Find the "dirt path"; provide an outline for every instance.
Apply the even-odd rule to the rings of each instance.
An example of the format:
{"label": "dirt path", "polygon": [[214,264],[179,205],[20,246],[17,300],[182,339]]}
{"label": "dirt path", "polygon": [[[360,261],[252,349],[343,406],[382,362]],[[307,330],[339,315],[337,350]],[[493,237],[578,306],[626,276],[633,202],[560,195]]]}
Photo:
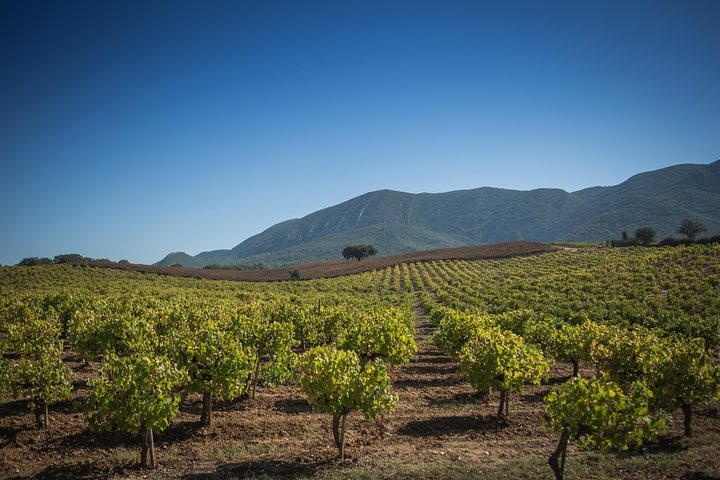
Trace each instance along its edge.
{"label": "dirt path", "polygon": [[389,458],[391,463],[405,460],[417,464],[428,463],[457,467],[464,464],[489,466],[519,453],[544,455],[552,437],[543,429],[541,412],[534,403],[536,399],[544,394],[544,390],[512,396],[511,417],[508,421],[498,421],[494,414],[496,410],[496,395],[479,395],[459,374],[458,365],[428,342],[436,329],[418,305],[415,309],[416,339],[419,351],[409,364],[399,367],[394,385],[400,397],[399,406],[391,418],[391,443],[382,445],[383,453],[374,456],[374,462],[380,462],[382,458]]}

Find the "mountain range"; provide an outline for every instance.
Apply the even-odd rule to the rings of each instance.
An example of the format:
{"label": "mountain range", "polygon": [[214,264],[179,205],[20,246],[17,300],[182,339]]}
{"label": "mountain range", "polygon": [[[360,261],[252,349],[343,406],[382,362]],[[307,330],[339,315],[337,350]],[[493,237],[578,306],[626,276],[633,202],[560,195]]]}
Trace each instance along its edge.
{"label": "mountain range", "polygon": [[720,233],[720,160],[710,164],[683,164],[638,174],[615,186],[593,187],[570,193],[560,189],[546,188],[524,191],[485,187],[451,192],[415,194],[389,190],[374,191],[296,219],[281,222],[227,250],[206,251],[194,256],[181,252],[171,253],[155,265],[179,265],[190,267],[245,265],[259,264],[274,266],[341,258],[343,247],[353,244],[369,243],[375,245],[381,256],[431,249],[484,244],[517,240],[588,242],[600,242],[619,237],[624,229],[631,235],[637,227],[649,226],[656,230],[658,238],[673,236],[683,219],[688,218],[701,222],[710,234]]}

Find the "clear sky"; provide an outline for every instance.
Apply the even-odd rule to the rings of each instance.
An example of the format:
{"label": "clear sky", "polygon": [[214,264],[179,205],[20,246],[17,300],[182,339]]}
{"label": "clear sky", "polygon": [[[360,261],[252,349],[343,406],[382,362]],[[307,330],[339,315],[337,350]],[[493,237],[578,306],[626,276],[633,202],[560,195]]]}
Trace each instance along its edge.
{"label": "clear sky", "polygon": [[488,186],[518,189],[556,187],[571,191],[591,186],[618,184],[633,174],[680,163],[710,163],[720,157],[720,1],[677,0],[379,1],[182,1],[69,1],[3,0],[0,9],[0,264],[13,264],[25,257],[69,253],[152,264],[171,251],[197,252],[231,247],[282,220],[297,218],[369,191],[386,188],[410,192],[437,192]]}

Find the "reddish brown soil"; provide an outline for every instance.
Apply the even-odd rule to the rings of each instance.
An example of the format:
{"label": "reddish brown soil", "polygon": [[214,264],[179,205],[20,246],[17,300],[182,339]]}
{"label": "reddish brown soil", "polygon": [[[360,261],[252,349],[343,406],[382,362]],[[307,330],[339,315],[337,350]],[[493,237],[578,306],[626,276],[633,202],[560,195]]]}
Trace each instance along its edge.
{"label": "reddish brown soil", "polygon": [[[553,386],[569,378],[570,366],[556,365],[547,384],[511,395],[509,420],[496,419],[497,395],[479,396],[457,372],[457,365],[430,345],[421,343],[419,352],[410,364],[397,368],[393,375],[399,404],[393,413],[387,415],[382,426],[355,413],[348,418],[347,463],[339,463],[332,440],[330,416],[313,412],[296,386],[258,389],[256,398],[231,403],[217,402],[211,428],[198,429],[201,398],[189,397],[168,429],[156,435],[159,468],[153,472],[137,469],[139,450],[134,436],[118,433],[95,433],[87,431],[82,414],[73,409],[71,400],[51,407],[51,427],[45,431],[33,428],[33,417],[22,402],[4,400],[0,405],[0,478],[178,478],[209,479],[274,477],[346,478],[356,473],[364,478],[447,478],[452,471],[455,478],[472,478],[468,473],[494,474],[491,478],[552,478],[544,462],[555,446],[557,436],[543,427],[542,399]],[[652,466],[633,469],[636,458],[601,457],[621,466],[618,473],[608,476],[596,475],[592,465],[579,477],[594,478],[720,478],[720,461],[717,442],[706,454],[694,454],[704,447],[690,447],[685,454],[679,442],[683,422],[676,414],[676,422],[660,444],[644,454]],[[694,419],[695,436],[710,444],[720,441],[720,420],[715,406],[699,410]],[[69,357],[68,362],[79,376],[73,400],[88,395],[86,381],[94,375],[96,365],[86,369]],[[504,473],[508,463],[526,459],[541,472]],[[569,458],[569,469],[580,465],[581,457],[573,445]],[[425,318],[419,317],[418,338],[425,338],[430,329]],[[663,461],[665,451],[672,452],[672,461]],[[416,469],[429,464],[430,474]]]}
{"label": "reddish brown soil", "polygon": [[289,270],[298,270],[302,279],[328,278],[365,272],[388,267],[396,264],[437,260],[447,260],[462,259],[469,260],[503,258],[539,254],[557,250],[557,247],[524,241],[488,245],[424,251],[392,256],[365,259],[361,261],[345,260],[308,263],[263,270],[223,270],[152,266],[148,265],[108,263],[90,265],[142,272],[196,278],[223,280],[258,281],[270,281],[289,280]]}

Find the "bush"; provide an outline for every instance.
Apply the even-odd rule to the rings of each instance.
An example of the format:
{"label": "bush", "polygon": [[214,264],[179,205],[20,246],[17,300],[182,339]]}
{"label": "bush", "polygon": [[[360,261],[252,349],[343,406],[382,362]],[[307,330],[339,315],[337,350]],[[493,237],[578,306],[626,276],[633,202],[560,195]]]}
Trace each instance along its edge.
{"label": "bush", "polygon": [[359,261],[370,256],[376,255],[379,251],[372,245],[369,244],[365,245],[354,245],[345,247],[342,252],[343,257],[347,260],[354,258]]}
{"label": "bush", "polygon": [[32,266],[49,265],[54,264],[52,260],[48,258],[29,257],[21,260],[16,266]]}
{"label": "bush", "polygon": [[654,229],[650,227],[641,227],[635,230],[635,236],[636,239],[641,245],[646,246],[654,242],[656,233]]}

